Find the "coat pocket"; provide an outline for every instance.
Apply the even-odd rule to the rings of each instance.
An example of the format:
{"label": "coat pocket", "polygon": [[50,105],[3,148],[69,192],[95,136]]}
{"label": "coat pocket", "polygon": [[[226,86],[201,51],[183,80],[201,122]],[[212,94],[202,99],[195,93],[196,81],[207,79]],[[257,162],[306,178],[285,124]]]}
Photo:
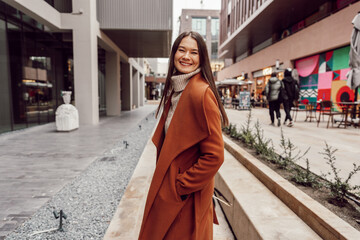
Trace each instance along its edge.
{"label": "coat pocket", "polygon": [[[187,193],[186,195],[179,195],[179,192],[178,194],[177,190],[176,191],[177,198],[181,201],[185,201],[188,197]],[[176,188],[177,189],[177,180],[181,175],[182,174],[181,169],[179,166],[178,170],[178,174],[176,179],[175,180],[175,190]]]}

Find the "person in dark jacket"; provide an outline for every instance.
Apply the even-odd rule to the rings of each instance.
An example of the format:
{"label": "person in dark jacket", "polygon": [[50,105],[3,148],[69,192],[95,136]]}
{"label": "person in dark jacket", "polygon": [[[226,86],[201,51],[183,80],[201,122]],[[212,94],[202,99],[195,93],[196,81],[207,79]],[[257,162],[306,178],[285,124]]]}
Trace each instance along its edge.
{"label": "person in dark jacket", "polygon": [[272,73],[270,78],[265,88],[265,94],[269,103],[269,112],[271,120],[271,125],[275,125],[274,120],[274,112],[276,113],[276,117],[278,121],[277,124],[279,127],[281,124],[281,120],[280,107],[281,101],[278,99],[279,97],[280,90],[283,85],[281,81],[276,77],[276,73]]}
{"label": "person in dark jacket", "polygon": [[293,105],[294,100],[298,100],[295,98],[297,98],[298,88],[296,80],[292,78],[291,71],[287,69],[286,69],[284,73],[284,79],[282,80],[284,85],[285,91],[286,96],[287,94],[287,98],[283,100],[284,111],[285,111],[286,116],[284,122],[285,125],[287,121],[288,120],[289,120],[288,127],[292,127],[293,125],[293,121],[290,112]]}

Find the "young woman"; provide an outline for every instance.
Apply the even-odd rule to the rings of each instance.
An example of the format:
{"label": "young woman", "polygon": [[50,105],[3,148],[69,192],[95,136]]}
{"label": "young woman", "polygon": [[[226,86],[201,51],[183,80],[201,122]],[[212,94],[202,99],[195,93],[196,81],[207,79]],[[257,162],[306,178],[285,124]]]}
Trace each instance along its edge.
{"label": "young woman", "polygon": [[214,177],[224,159],[224,149],[221,128],[221,124],[228,125],[228,120],[217,91],[211,70],[206,45],[201,35],[195,32],[184,32],[178,36],[173,45],[171,52],[168,73],[164,90],[157,113],[162,109],[162,114],[152,140],[157,148],[157,158],[156,167],[150,187],[145,207],[144,215],[139,237],[140,240],[160,240],[164,239],[177,240],[207,240],[212,239],[213,222],[217,223],[212,198],[214,190]]}

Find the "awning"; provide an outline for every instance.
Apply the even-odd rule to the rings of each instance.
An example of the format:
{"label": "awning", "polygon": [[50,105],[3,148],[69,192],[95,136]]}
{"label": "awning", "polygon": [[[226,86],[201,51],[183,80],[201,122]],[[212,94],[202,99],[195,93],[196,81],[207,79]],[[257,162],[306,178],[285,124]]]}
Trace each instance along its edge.
{"label": "awning", "polygon": [[250,85],[254,83],[251,81],[246,81],[234,79],[226,79],[222,81],[217,81],[216,84],[216,86],[220,87],[221,86],[235,86]]}

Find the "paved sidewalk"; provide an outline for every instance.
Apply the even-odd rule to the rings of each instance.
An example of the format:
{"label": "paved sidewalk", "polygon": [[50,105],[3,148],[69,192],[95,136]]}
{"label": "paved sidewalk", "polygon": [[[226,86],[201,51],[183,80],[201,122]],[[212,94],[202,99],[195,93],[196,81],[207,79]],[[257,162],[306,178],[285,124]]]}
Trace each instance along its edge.
{"label": "paved sidewalk", "polygon": [[[318,128],[316,122],[305,122],[305,112],[299,112],[293,127],[282,126],[285,138],[289,138],[294,145],[303,152],[309,147],[311,147],[306,157],[310,160],[310,170],[317,174],[326,173],[330,171],[330,167],[326,163],[325,157],[319,153],[324,151],[325,141],[334,148],[339,150],[335,153],[336,159],[336,167],[341,170],[340,175],[345,180],[350,172],[353,168],[353,163],[360,164],[360,128],[349,127],[345,129],[335,127],[326,129],[327,117],[325,117],[325,121],[321,121]],[[252,125],[258,120],[264,132],[264,136],[268,139],[272,139],[274,146],[278,153],[282,152],[280,148],[281,128],[269,125],[271,123],[268,109],[263,108],[256,108],[252,110]],[[226,109],[230,123],[236,124],[238,129],[245,124],[249,111],[242,111],[230,109]],[[360,173],[356,173],[349,182],[354,185],[360,185]],[[282,123],[285,117],[284,109],[281,109]],[[307,166],[304,159],[299,164],[303,166]]]}
{"label": "paved sidewalk", "polygon": [[157,105],[145,105],[145,106],[130,112],[122,112],[121,116],[101,118],[99,124],[94,126],[92,125],[84,126],[74,131],[67,133],[56,132],[55,124],[52,123],[23,130],[0,135],[0,240],[3,236],[12,231],[20,224],[28,219],[32,215],[61,189],[84,170],[99,156],[112,146],[132,129],[146,116],[156,109]]}

